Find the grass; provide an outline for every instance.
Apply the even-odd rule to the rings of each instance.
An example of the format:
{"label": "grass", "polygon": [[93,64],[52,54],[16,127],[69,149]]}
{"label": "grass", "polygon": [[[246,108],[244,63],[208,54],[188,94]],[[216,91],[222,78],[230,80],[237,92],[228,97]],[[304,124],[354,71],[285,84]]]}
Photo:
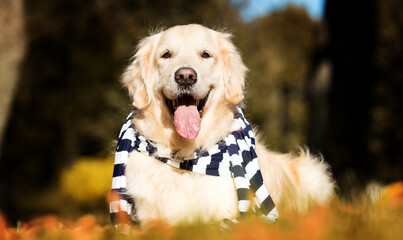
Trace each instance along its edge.
{"label": "grass", "polygon": [[294,212],[283,212],[276,223],[267,223],[257,217],[247,217],[230,229],[224,229],[215,224],[191,224],[172,227],[162,222],[156,222],[144,228],[132,227],[127,235],[117,231],[110,224],[100,225],[95,216],[91,215],[84,216],[74,221],[65,219],[52,215],[40,217],[28,222],[18,223],[15,227],[10,227],[4,217],[0,217],[0,239],[5,240],[12,239],[31,240],[60,239],[87,240],[98,239],[102,240],[127,239],[190,239],[194,240],[203,239],[246,239],[250,240],[259,239],[291,239],[295,240],[302,239],[362,239],[366,240],[377,239],[403,239],[403,182],[399,182],[382,189],[379,199],[371,199],[365,194],[357,195],[353,200],[347,203],[337,199],[324,206],[318,206],[313,208],[305,214],[298,214]]}

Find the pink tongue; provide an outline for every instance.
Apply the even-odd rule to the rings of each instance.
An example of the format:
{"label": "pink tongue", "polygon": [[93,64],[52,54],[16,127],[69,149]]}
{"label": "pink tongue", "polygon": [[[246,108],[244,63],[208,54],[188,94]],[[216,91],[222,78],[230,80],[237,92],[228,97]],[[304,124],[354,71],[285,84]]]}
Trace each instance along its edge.
{"label": "pink tongue", "polygon": [[177,109],[174,114],[174,124],[178,133],[183,137],[188,139],[192,139],[196,138],[200,130],[200,123],[201,121],[199,113],[197,109],[197,106],[193,105],[185,106],[187,105],[182,105],[177,108]]}

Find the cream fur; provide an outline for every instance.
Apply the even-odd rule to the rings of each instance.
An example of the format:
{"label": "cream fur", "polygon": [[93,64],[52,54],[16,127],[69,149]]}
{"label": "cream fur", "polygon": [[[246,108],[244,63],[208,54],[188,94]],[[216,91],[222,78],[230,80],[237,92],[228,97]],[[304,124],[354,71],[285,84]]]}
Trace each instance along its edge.
{"label": "cream fur", "polygon": [[[244,77],[247,70],[235,46],[231,43],[229,34],[217,32],[199,25],[189,25],[177,26],[153,35],[142,40],[132,62],[127,68],[122,81],[133,98],[133,105],[140,110],[133,122],[138,131],[147,138],[154,141],[158,147],[160,156],[167,156],[173,150],[178,150],[177,156],[187,156],[193,153],[196,149],[209,147],[217,142],[233,130],[233,113],[235,106],[243,100]],[[126,171],[128,193],[136,199],[137,216],[143,224],[160,218],[171,224],[186,221],[212,221],[227,218],[234,218],[237,214],[237,200],[234,183],[231,178],[208,176],[175,169],[152,158],[134,151],[129,156]],[[308,151],[301,151],[299,156],[271,152],[258,142],[256,146],[261,170],[266,185],[281,214],[282,209],[295,209],[300,212],[308,209],[311,204],[326,202],[333,195],[334,185],[326,163],[310,155]],[[198,80],[189,92],[196,98],[203,98],[210,91],[207,103],[203,111],[200,134],[193,140],[184,139],[176,132],[172,118],[164,102],[163,95],[171,99],[180,94],[173,75],[181,67],[191,67],[197,72]],[[201,58],[200,54],[204,51],[208,51],[212,57],[207,59]],[[165,51],[170,51],[172,57],[168,59],[160,58]]]}

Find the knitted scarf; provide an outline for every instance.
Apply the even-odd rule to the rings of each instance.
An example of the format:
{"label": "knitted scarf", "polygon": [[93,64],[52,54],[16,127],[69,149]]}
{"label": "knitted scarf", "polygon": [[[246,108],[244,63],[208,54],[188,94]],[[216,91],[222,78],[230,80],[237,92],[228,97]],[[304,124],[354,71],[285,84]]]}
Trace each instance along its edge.
{"label": "knitted scarf", "polygon": [[[135,199],[130,198],[126,193],[125,165],[127,162],[130,152],[134,150],[153,157],[165,163],[177,168],[208,175],[219,176],[226,176],[231,175],[234,179],[238,200],[238,209],[241,217],[245,215],[250,209],[270,221],[275,221],[278,217],[278,212],[270,195],[265,187],[258,163],[258,158],[255,151],[255,137],[251,127],[245,118],[240,108],[237,108],[237,113],[233,119],[239,126],[239,130],[232,132],[213,146],[203,151],[196,151],[193,157],[186,159],[162,158],[156,155],[157,149],[153,146],[153,142],[140,135],[135,129],[132,123],[132,118],[136,114],[136,110],[132,111],[127,118],[120,132],[116,150],[112,184],[112,191],[110,203],[110,212],[112,223],[116,226],[129,223],[140,224],[135,213]],[[250,192],[254,197],[251,203]],[[229,219],[233,222],[237,222],[237,219]]]}

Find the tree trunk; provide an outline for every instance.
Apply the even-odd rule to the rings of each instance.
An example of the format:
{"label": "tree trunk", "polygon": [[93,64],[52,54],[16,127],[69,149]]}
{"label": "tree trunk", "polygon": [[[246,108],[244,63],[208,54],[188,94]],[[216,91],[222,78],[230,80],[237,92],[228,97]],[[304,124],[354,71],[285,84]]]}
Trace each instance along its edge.
{"label": "tree trunk", "polygon": [[22,0],[0,0],[0,77],[0,152],[5,128],[7,124],[8,115],[18,77],[18,71],[23,54],[25,46],[23,12],[23,5]]}

